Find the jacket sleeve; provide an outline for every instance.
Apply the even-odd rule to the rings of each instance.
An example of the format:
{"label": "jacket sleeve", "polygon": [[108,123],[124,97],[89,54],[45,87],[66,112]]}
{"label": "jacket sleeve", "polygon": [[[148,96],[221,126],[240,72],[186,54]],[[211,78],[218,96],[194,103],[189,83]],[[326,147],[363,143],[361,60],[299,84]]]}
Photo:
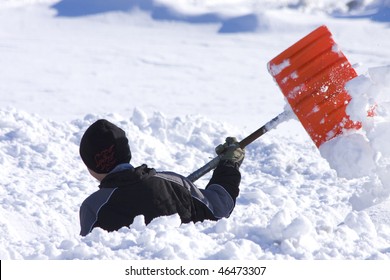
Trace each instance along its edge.
{"label": "jacket sleeve", "polygon": [[229,194],[235,203],[236,199],[239,194],[239,187],[241,180],[241,174],[238,168],[232,163],[226,161],[224,162],[220,162],[216,169],[214,171],[212,177],[209,182],[205,189],[207,189],[216,184],[222,186]]}
{"label": "jacket sleeve", "polygon": [[81,227],[80,234],[82,236],[86,236],[92,230],[93,226],[96,221],[96,212],[95,214],[92,210],[87,204],[83,203],[80,208],[79,214],[80,222],[80,229]]}
{"label": "jacket sleeve", "polygon": [[241,179],[241,175],[236,165],[232,163],[228,162],[221,162],[214,171],[212,177],[209,182],[205,189],[201,191],[206,200],[209,203],[207,204],[213,215],[215,219],[221,219],[219,218],[229,217],[235,206],[236,200],[239,193],[239,186]]}
{"label": "jacket sleeve", "polygon": [[98,221],[98,216],[101,209],[108,201],[116,189],[101,189],[94,193],[87,198],[82,204],[80,208],[79,214],[80,222],[80,229],[81,227],[80,234],[81,236],[85,236],[90,233],[95,226]]}

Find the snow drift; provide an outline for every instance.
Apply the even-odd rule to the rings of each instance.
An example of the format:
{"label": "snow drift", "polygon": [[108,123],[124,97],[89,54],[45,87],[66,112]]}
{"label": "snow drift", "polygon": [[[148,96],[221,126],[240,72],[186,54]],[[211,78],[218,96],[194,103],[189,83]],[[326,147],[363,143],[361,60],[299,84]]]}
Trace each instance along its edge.
{"label": "snow drift", "polygon": [[[5,259],[246,259],[277,259],[388,258],[387,242],[390,232],[388,225],[374,225],[367,213],[352,211],[348,202],[356,187],[363,184],[355,180],[340,180],[321,157],[316,149],[309,145],[303,146],[288,139],[272,139],[260,141],[248,147],[243,172],[242,188],[236,209],[231,217],[220,221],[181,225],[178,215],[156,219],[146,227],[142,215],[129,227],[110,234],[98,228],[85,238],[79,237],[78,208],[83,199],[98,186],[87,173],[78,156],[78,144],[83,131],[97,118],[104,117],[120,125],[128,132],[133,153],[132,164],[146,163],[160,170],[173,170],[186,174],[213,154],[212,149],[228,131],[224,125],[199,117],[193,117],[168,119],[159,113],[149,117],[140,110],[136,110],[131,118],[127,119],[117,115],[98,116],[92,115],[67,123],[57,123],[10,108],[1,110],[0,158],[2,178],[0,218],[1,228],[1,243],[0,258]],[[200,187],[206,183],[207,177],[197,183]]]}
{"label": "snow drift", "polygon": [[[72,6],[53,9],[52,5],[88,3],[92,1],[10,0],[0,2],[0,60],[2,64],[0,90],[0,259],[386,259],[390,259],[389,192],[389,150],[387,140],[389,136],[388,63],[383,59],[389,56],[388,32],[385,1],[176,1],[170,0],[142,1],[150,10],[142,10],[141,1],[114,1],[109,3],[131,3],[139,5],[127,11],[128,6],[104,6],[101,12],[69,15]],[[181,225],[178,216],[161,217],[146,226],[141,215],[129,226],[111,234],[97,228],[87,237],[79,237],[78,210],[81,202],[98,187],[78,157],[78,145],[84,130],[98,118],[106,118],[120,126],[127,132],[133,154],[132,164],[137,165],[144,163],[159,170],[170,170],[187,175],[214,157],[214,147],[228,136],[235,136],[240,139],[282,111],[285,103],[267,71],[265,62],[322,23],[329,25],[341,47],[353,64],[362,63],[359,77],[348,84],[348,90],[354,98],[349,107],[351,116],[363,122],[362,131],[351,131],[318,150],[296,120],[291,120],[247,147],[246,158],[242,166],[242,185],[236,208],[230,218],[218,221]],[[158,7],[165,7],[165,19],[152,18]],[[367,119],[366,112],[375,104],[375,116]],[[240,24],[251,32],[233,33]],[[209,179],[206,175],[196,183],[202,188]],[[222,35],[218,32],[224,25],[229,32]],[[378,16],[369,21],[369,14]]]}

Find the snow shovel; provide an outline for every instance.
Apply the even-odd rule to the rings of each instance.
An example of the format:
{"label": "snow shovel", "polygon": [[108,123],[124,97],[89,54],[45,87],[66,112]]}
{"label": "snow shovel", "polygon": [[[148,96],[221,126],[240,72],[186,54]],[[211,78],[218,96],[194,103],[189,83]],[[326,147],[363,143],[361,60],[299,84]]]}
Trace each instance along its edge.
{"label": "snow shovel", "polygon": [[[301,123],[317,147],[342,133],[346,129],[360,129],[361,123],[352,121],[346,113],[346,108],[351,98],[345,89],[345,83],[357,76],[355,71],[345,56],[338,48],[332,37],[332,35],[326,26],[321,26],[275,57],[268,64],[268,70],[286,98],[293,112]],[[242,149],[264,134],[290,118],[292,114],[290,110],[286,110],[260,128],[242,140],[239,144]],[[218,156],[187,177],[192,183],[215,168],[218,164],[221,156]]]}

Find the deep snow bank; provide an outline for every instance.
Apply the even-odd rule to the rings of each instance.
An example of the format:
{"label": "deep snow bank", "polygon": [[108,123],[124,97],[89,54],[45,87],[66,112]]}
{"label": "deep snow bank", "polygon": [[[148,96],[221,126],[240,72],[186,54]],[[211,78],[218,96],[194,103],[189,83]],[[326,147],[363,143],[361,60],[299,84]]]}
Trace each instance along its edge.
{"label": "deep snow bank", "polygon": [[[187,175],[210,159],[214,155],[213,148],[233,131],[238,138],[242,138],[241,133],[235,129],[199,116],[178,117],[170,119],[159,113],[149,116],[137,108],[130,119],[117,115],[88,115],[83,119],[78,119],[68,123],[57,123],[11,108],[2,108],[0,112],[0,170],[2,179],[0,191],[0,259],[290,259],[306,259],[389,258],[387,241],[390,237],[390,227],[386,225],[376,225],[365,212],[352,212],[348,200],[355,189],[363,184],[358,180],[340,180],[312,144],[303,144],[280,136],[274,137],[272,131],[247,148],[247,155],[242,167],[243,180],[236,208],[231,217],[220,221],[181,225],[178,216],[162,217],[145,226],[142,215],[130,226],[112,234],[96,228],[89,236],[83,238],[79,237],[78,208],[84,198],[96,190],[97,183],[89,176],[78,155],[78,143],[83,132],[96,118],[105,117],[121,126],[128,134],[133,153],[132,164],[146,163],[160,170],[173,170]],[[200,187],[204,186],[208,178],[207,176],[196,182]]]}

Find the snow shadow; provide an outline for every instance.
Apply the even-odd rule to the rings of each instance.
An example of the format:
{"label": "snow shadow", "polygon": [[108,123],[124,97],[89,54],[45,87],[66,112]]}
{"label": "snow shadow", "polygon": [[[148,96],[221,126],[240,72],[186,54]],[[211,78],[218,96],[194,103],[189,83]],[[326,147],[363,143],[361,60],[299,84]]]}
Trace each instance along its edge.
{"label": "snow shadow", "polygon": [[63,0],[51,6],[57,11],[57,16],[62,17],[77,17],[98,14],[107,12],[118,11],[129,11],[138,5],[138,2],[152,2],[147,0],[143,1],[133,0]]}
{"label": "snow shadow", "polygon": [[370,19],[374,21],[381,22],[390,22],[390,7],[386,7],[384,6],[379,8],[375,11],[375,12],[369,15],[363,16],[361,17],[365,17]]}
{"label": "snow shadow", "polygon": [[117,11],[128,12],[136,8],[144,11],[150,13],[151,17],[156,20],[165,20],[185,22],[195,24],[219,23],[221,26],[217,32],[221,33],[255,32],[258,28],[258,17],[254,14],[249,14],[236,17],[226,17],[218,13],[213,13],[213,12],[195,15],[190,15],[179,12],[172,7],[158,3],[153,0],[69,0],[62,0],[51,7],[57,11],[57,16],[62,17],[78,17],[98,14]]}
{"label": "snow shadow", "polygon": [[384,3],[378,3],[364,7],[361,6],[360,1],[351,1],[349,6],[350,10],[348,14],[341,14],[343,15],[337,14],[333,15],[334,17],[339,18],[358,19],[362,19],[366,18],[376,22],[386,23],[390,22],[390,3],[386,5],[386,2],[382,1]]}

